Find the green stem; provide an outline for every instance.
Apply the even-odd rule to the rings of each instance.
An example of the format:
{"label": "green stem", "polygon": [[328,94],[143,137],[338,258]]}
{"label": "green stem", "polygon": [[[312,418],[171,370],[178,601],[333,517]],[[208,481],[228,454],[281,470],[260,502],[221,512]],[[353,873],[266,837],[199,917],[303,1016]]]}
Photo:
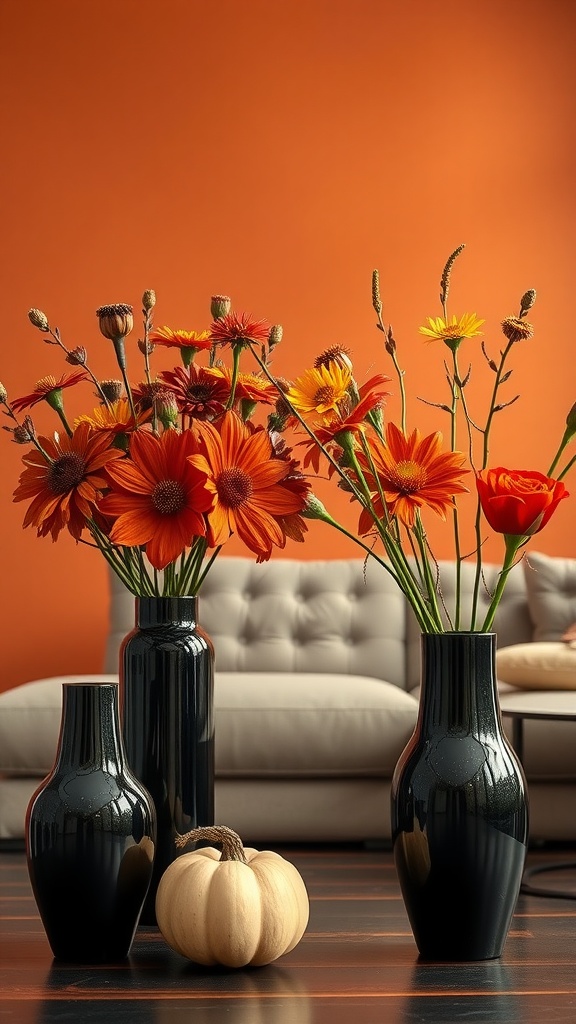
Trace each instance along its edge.
{"label": "green stem", "polygon": [[[510,340],[501,355],[501,359],[496,371],[496,375],[491,397],[488,415],[483,432],[484,437],[481,470],[485,469],[488,464],[490,431],[497,404],[497,395],[507,357],[514,343]],[[482,572],[482,560],[481,549],[482,545],[481,534],[481,517],[482,513],[480,501],[478,497],[475,521],[475,529],[477,550],[476,551],[476,567],[473,592],[470,629],[474,630],[478,611],[479,591]]]}
{"label": "green stem", "polygon": [[487,632],[491,630],[496,612],[507,582],[508,575],[515,563],[515,558],[519,548],[526,544],[530,538],[526,536],[517,536],[505,535],[505,542],[506,548],[504,561],[493,596],[480,631]]}
{"label": "green stem", "polygon": [[226,408],[229,410],[233,408],[235,398],[235,394],[238,377],[240,361],[241,349],[241,345],[235,345],[233,348],[233,362],[231,386],[230,394]]}
{"label": "green stem", "polygon": [[557,452],[548,470],[547,475],[548,477],[552,477],[555,469],[559,461],[566,446],[574,435],[574,430],[567,428],[564,433]]}
{"label": "green stem", "polygon": [[[461,581],[462,562],[459,529],[458,507],[455,502],[452,515],[454,538],[456,571],[455,582],[454,628],[457,632],[460,627]],[[451,451],[456,452],[457,412],[457,404],[458,398],[462,391],[457,359],[457,351],[456,347],[453,351],[453,375],[451,385],[452,398],[451,409]]]}
{"label": "green stem", "polygon": [[557,480],[562,480],[563,478],[569,471],[576,461],[576,456],[575,454],[567,464],[560,474],[558,475]]}

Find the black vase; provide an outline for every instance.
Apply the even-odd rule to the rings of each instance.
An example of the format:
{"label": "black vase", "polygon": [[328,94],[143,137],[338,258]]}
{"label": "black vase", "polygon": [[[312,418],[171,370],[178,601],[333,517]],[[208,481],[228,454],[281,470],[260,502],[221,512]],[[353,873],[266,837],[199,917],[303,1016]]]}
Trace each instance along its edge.
{"label": "black vase", "polygon": [[408,915],[421,957],[428,960],[477,961],[500,957],[509,928],[522,879],[528,836],[528,820],[526,786],[522,768],[503,732],[497,695],[495,664],[496,635],[490,634],[456,632],[422,635],[422,683],[417,726],[395,769],[392,785],[392,835],[395,862]]}
{"label": "black vase", "polygon": [[26,815],[26,840],[28,868],[33,891],[54,957],[60,960],[88,963],[120,961],[127,958],[151,877],[154,852],[154,810],[149,796],[126,766],[118,713],[118,687],[113,684],[63,684],[62,720],[55,766],[31,798]]}
{"label": "black vase", "polygon": [[150,793],[155,806],[157,825],[157,845],[152,880],[141,917],[141,924],[156,925],[155,898],[160,878],[171,862],[182,852],[176,848],[175,837],[196,827],[214,824],[214,716],[213,711],[214,653],[211,641],[196,622],[196,597],[141,597],[136,600],[136,627],[123,641],[120,654],[120,675],[123,705],[123,729],[127,757],[131,768]]}

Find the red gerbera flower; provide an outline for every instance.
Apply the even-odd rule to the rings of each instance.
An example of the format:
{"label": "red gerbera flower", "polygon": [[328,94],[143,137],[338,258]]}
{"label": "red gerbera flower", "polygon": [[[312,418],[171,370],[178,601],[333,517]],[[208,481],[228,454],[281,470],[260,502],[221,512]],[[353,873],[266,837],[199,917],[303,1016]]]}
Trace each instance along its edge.
{"label": "red gerbera flower", "polygon": [[233,346],[239,345],[244,346],[250,343],[264,343],[268,340],[269,329],[266,320],[254,320],[249,313],[230,313],[214,321],[210,329],[212,342],[218,344],[229,344]]}
{"label": "red gerbera flower", "polygon": [[133,547],[145,546],[148,559],[155,568],[162,569],[181,555],[193,542],[195,538],[206,534],[206,524],[203,514],[210,509],[213,501],[213,488],[204,470],[191,464],[187,457],[198,451],[198,445],[191,431],[167,430],[159,437],[149,432],[139,431],[131,436],[129,456],[108,469],[113,490],[100,501],[99,507],[102,512],[117,518],[109,533],[112,543]]}
{"label": "red gerbera flower", "polygon": [[48,400],[51,395],[62,390],[75,385],[78,381],[89,379],[87,372],[78,370],[68,374],[63,374],[58,381],[53,375],[48,375],[37,382],[32,393],[12,401],[11,404],[14,411],[19,412],[27,408],[31,408],[43,400]]}
{"label": "red gerbera flower", "polygon": [[44,536],[50,533],[54,542],[63,528],[67,528],[74,538],[78,540],[86,523],[96,513],[95,504],[108,485],[108,480],[102,468],[123,457],[123,452],[110,446],[110,436],[93,430],[87,422],[78,424],[71,437],[40,438],[39,442],[49,458],[48,463],[41,452],[35,449],[24,456],[23,461],[28,467],[22,474],[14,496],[14,502],[34,498],[26,513],[23,526],[35,525],[39,536]]}
{"label": "red gerbera flower", "polygon": [[292,475],[292,463],[282,458],[275,457],[269,433],[261,427],[253,428],[243,422],[235,412],[229,410],[216,426],[207,422],[196,424],[203,454],[192,456],[189,460],[193,466],[204,471],[214,481],[215,501],[213,508],[207,513],[208,525],[208,539],[210,546],[220,546],[236,531],[249,549],[261,560],[268,560],[273,546],[285,547],[286,534],[282,524],[285,518],[302,511],[306,502],[300,486],[289,481]]}
{"label": "red gerbera flower", "polygon": [[200,367],[193,364],[186,370],[181,367],[161,372],[160,376],[164,386],[170,389],[174,395],[181,413],[200,420],[212,420],[224,413],[230,394],[230,381],[220,369]]}

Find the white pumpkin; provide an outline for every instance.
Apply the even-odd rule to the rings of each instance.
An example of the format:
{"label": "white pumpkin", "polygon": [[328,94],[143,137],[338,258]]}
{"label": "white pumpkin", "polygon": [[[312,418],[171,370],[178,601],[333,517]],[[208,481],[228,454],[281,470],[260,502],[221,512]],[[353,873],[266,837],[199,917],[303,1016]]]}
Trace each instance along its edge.
{"label": "white pumpkin", "polygon": [[203,848],[178,857],[167,869],[161,879],[156,896],[156,915],[159,928],[166,942],[180,954],[195,962],[205,965],[219,964],[231,967],[258,966],[270,963],[295,947],[304,933],[309,919],[309,900],[303,880],[295,866],[275,852],[244,848],[239,836],[225,825],[196,829],[176,841],[181,846],[190,841],[204,840],[222,844],[222,852],[212,847]]}

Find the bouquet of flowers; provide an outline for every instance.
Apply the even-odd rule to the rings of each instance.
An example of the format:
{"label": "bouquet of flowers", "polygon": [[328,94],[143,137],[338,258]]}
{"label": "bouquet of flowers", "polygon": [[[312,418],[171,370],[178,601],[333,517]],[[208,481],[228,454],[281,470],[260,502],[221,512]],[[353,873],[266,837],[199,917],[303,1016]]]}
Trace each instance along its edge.
{"label": "bouquet of flowers", "polygon": [[[378,270],[372,273],[372,301],[385,349],[397,378],[400,404],[397,421],[384,422],[384,405],[392,378],[379,374],[359,386],[355,378],[349,351],[337,345],[318,355],[313,366],[286,387],[276,412],[275,425],[278,430],[291,426],[307,435],[300,443],[307,449],[302,463],[319,475],[322,465],[360,508],[357,535],[335,520],[313,493],[308,498],[305,515],[324,521],[348,536],[393,577],[413,609],[423,633],[467,630],[489,632],[510,571],[532,536],[543,528],[568,492],[562,480],[576,459],[576,454],[558,471],[565,449],[576,433],[576,404],[568,413],[564,432],[546,474],[535,470],[520,470],[489,466],[490,436],[496,417],[517,399],[502,397],[502,390],[512,373],[507,364],[512,353],[534,334],[526,316],[537,298],[533,289],[522,295],[518,315],[507,316],[500,324],[505,343],[494,359],[482,342],[481,351],[493,376],[487,413],[483,416],[469,406],[467,388],[471,369],[461,370],[458,353],[463,341],[479,338],[484,321],[472,313],[449,315],[447,305],[452,268],[464,245],[453,251],[443,270],[440,283],[441,316],[429,317],[420,332],[428,342],[441,342],[447,351],[442,365],[448,391],[445,400],[426,403],[437,407],[448,420],[449,447],[444,448],[441,431],[423,436],[416,427],[409,427],[405,375],[391,326],[383,322]],[[426,514],[452,518],[455,543],[455,606],[449,610],[443,601],[439,570],[426,531]],[[504,561],[485,616],[479,622],[479,591],[484,582],[482,563],[485,523],[504,538]],[[474,527],[475,549],[467,555],[461,551],[458,497],[475,488],[477,497]],[[463,625],[461,590],[462,564],[467,557],[476,562],[470,619]],[[257,362],[271,383],[274,378],[254,349]],[[464,453],[457,442],[457,430],[464,423]]]}
{"label": "bouquet of flowers", "polygon": [[[242,372],[240,359],[246,346],[256,346],[266,372],[271,353],[282,337],[282,328],[231,310],[230,298],[216,295],[211,301],[212,326],[202,331],[154,328],[152,318],[157,296],[148,289],[142,299],[143,330],[138,347],[142,370],[135,383],[128,379],[126,340],[134,328],[133,306],[122,304],[103,306],[96,311],[100,332],[112,345],[119,374],[102,381],[92,372],[84,346],[69,349],[42,310],[30,309],[29,320],[74,368],[58,377],[45,376],[28,395],[9,400],[6,388],[0,384],[0,403],[11,424],[5,427],[16,443],[28,446],[14,501],[30,501],[23,525],[36,527],[38,536],[51,536],[54,542],[65,529],[78,541],[97,547],[131,593],[142,596],[196,595],[213,561],[228,538],[235,532],[260,562],[269,559],[274,548],[284,548],[287,538],[302,542],[306,528],[302,515],[310,487],[280,435],[252,419],[260,407],[274,407],[280,393],[262,372]],[[65,407],[65,392],[85,385],[94,391],[97,404],[70,423]],[[151,357],[157,345],[177,350],[181,361],[171,369],[152,374]],[[59,431],[40,434],[29,411],[43,403],[58,420]],[[231,367],[225,365],[219,354],[226,349],[232,352]]]}

